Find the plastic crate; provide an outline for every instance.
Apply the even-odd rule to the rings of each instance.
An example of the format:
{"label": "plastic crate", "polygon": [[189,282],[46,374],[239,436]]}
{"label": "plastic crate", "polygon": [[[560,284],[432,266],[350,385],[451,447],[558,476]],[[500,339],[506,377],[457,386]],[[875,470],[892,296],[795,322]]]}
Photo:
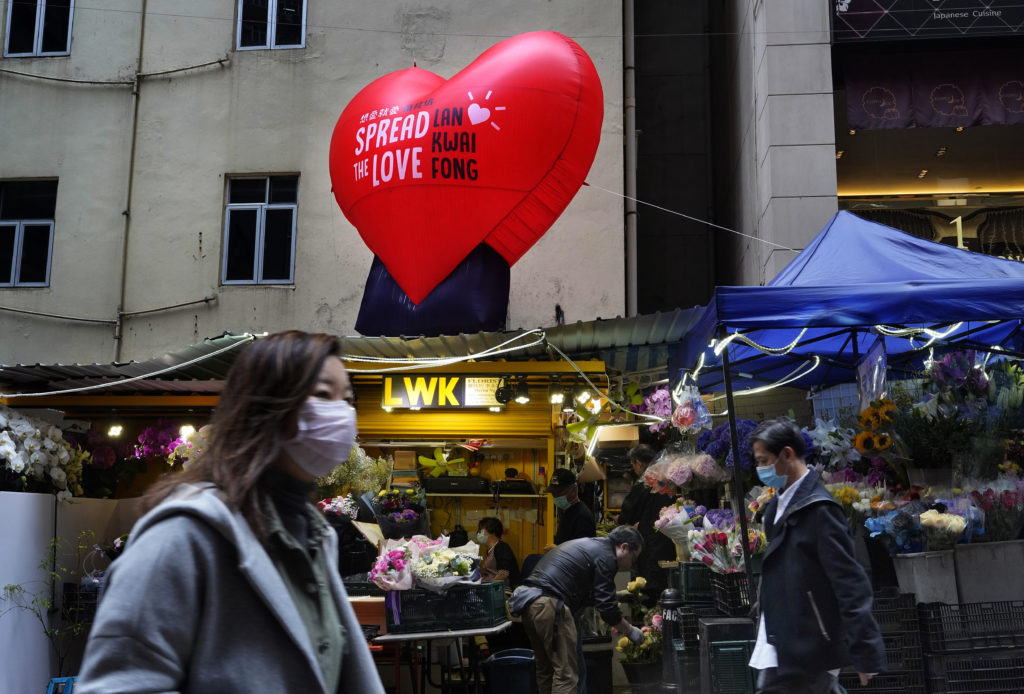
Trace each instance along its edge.
{"label": "plastic crate", "polygon": [[875,592],[872,613],[882,633],[917,631],[919,620],[915,596],[909,593],[900,593],[896,588]]}
{"label": "plastic crate", "polygon": [[754,639],[741,641],[720,641],[707,644],[707,656],[703,659],[701,671],[702,691],[711,694],[754,694],[756,686],[756,672],[748,665],[755,643]]}
{"label": "plastic crate", "polygon": [[886,671],[890,673],[902,673],[911,672],[923,674],[923,656],[920,644],[920,634],[916,632],[890,633],[883,634],[886,662]]}
{"label": "plastic crate", "polygon": [[680,609],[680,639],[687,650],[695,649],[698,644],[698,637],[699,625],[697,613],[691,607],[685,606]]}
{"label": "plastic crate", "polygon": [[926,690],[923,672],[918,671],[905,673],[883,673],[872,678],[866,686],[861,685],[858,674],[854,672],[841,672],[839,678],[839,683],[850,692],[871,692],[875,694],[925,694]]}
{"label": "plastic crate", "polygon": [[346,592],[349,596],[385,596],[385,591],[374,583],[370,582],[345,582],[344,585]]}
{"label": "plastic crate", "polygon": [[387,631],[391,633],[426,632],[492,627],[507,620],[504,586],[504,582],[489,582],[474,585],[454,586],[444,593],[415,589],[394,592],[392,599],[397,601],[398,620],[394,610],[386,607]]}
{"label": "plastic crate", "polygon": [[1006,602],[955,604],[927,603],[917,606],[924,651],[935,653],[950,653],[998,647],[1024,647],[1024,601],[1004,601]]}
{"label": "plastic crate", "polygon": [[682,562],[673,573],[676,580],[674,586],[681,594],[686,603],[712,603],[714,598],[711,583],[711,569],[701,562]]}
{"label": "plastic crate", "polygon": [[1024,692],[1024,649],[1014,648],[956,654],[926,654],[926,679],[929,692],[933,694],[1005,694],[1015,692]]}
{"label": "plastic crate", "polygon": [[747,574],[743,572],[723,574],[712,572],[711,577],[711,583],[714,594],[714,603],[718,610],[724,614],[732,616],[747,616],[750,611],[750,601]]}

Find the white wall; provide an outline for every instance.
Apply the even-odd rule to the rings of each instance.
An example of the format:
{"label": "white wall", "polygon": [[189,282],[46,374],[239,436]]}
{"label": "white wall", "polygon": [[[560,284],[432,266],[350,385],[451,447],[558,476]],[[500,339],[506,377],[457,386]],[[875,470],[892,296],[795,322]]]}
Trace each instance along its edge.
{"label": "white wall", "polygon": [[[53,495],[9,492],[0,492],[0,526],[6,530],[0,536],[0,585],[19,584],[32,593],[47,589],[46,571],[39,567],[46,559],[52,537],[62,538],[56,566],[68,568],[70,580],[77,581],[82,577],[85,553],[75,550],[82,531],[92,531],[98,543],[104,545],[129,530],[138,516],[138,500],[77,499],[58,504]],[[0,667],[0,692],[42,692],[50,678],[57,675],[57,663],[37,617],[25,610],[14,610],[0,617],[0,651],[3,655],[4,667]],[[65,667],[65,675],[77,674],[84,637],[74,644]],[[95,565],[95,569],[103,570],[108,562],[100,558]],[[0,604],[0,614],[9,606]],[[57,586],[58,602],[61,589]]]}
{"label": "white wall", "polygon": [[[611,0],[527,0],[343,3],[310,0],[305,50],[235,51],[235,0],[148,0],[141,72],[158,72],[228,58],[226,64],[144,79],[140,91],[124,311],[142,311],[214,296],[214,303],[126,319],[122,359],[145,359],[223,332],[270,331],[294,327],[351,335],[372,255],[335,204],[326,165],[333,124],[348,101],[371,80],[414,63],[448,78],[501,38],[532,30],[555,30],[577,39],[597,65],[606,98],[601,143],[588,180],[605,189],[622,191],[621,5]],[[60,177],[51,286],[45,289],[0,289],[0,307],[106,319],[114,319],[120,295],[124,209],[129,171],[133,105],[130,87],[73,85],[0,73],[0,178]],[[584,188],[548,233],[512,269],[509,328],[553,325],[556,302],[570,322],[624,313],[622,200],[595,188]],[[295,286],[289,287],[219,286],[226,173],[300,173]],[[70,58],[0,59],[0,68],[83,80],[116,81],[133,77],[139,45],[142,0],[97,0],[76,8]],[[0,363],[105,362],[114,357],[113,327],[0,312]]]}

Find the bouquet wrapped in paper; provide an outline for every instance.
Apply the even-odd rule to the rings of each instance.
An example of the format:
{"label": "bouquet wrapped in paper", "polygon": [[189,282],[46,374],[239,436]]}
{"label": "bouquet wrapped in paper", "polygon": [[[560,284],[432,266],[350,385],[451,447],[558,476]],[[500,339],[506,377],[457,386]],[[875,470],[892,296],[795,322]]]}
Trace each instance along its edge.
{"label": "bouquet wrapped in paper", "polygon": [[439,547],[428,549],[421,554],[412,566],[412,573],[418,586],[435,592],[442,593],[455,584],[480,583],[478,546],[471,542],[459,548]]}
{"label": "bouquet wrapped in paper", "polygon": [[679,494],[685,489],[713,487],[729,480],[731,473],[704,452],[686,453],[680,450],[669,448],[664,451],[656,462],[648,467],[644,474],[644,482],[656,492],[671,495]]}
{"label": "bouquet wrapped in paper", "polygon": [[384,537],[390,539],[408,538],[417,535],[426,535],[429,531],[425,510],[425,495],[422,489],[391,489],[381,491],[372,498],[372,505],[379,526]]}
{"label": "bouquet wrapped in paper", "polygon": [[689,555],[689,534],[695,523],[706,511],[705,507],[700,506],[689,512],[683,502],[680,500],[661,509],[658,520],[654,522],[655,529],[665,535],[674,542],[677,548],[677,555],[679,560],[686,560]]}
{"label": "bouquet wrapped in paper", "polygon": [[385,591],[407,590],[413,587],[412,560],[413,555],[409,545],[393,540],[388,540],[368,575],[369,580]]}
{"label": "bouquet wrapped in paper", "polygon": [[967,527],[967,521],[961,516],[949,513],[943,513],[935,509],[931,509],[921,514],[919,520],[926,539],[928,550],[933,551],[952,549]]}

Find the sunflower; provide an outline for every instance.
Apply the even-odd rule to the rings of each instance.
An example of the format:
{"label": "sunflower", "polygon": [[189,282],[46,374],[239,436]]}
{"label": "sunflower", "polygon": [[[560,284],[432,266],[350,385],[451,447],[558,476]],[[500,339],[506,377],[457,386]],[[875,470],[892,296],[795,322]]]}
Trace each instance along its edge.
{"label": "sunflower", "polygon": [[892,401],[887,399],[881,401],[879,405],[876,409],[878,416],[879,422],[884,423],[891,423],[895,420],[893,415],[896,413],[896,408]]}
{"label": "sunflower", "polygon": [[873,431],[863,431],[858,433],[854,440],[854,445],[858,452],[862,454],[867,454],[871,451],[875,450],[876,446]]}
{"label": "sunflower", "polygon": [[883,432],[879,432],[875,434],[874,441],[875,446],[879,451],[883,451],[891,447],[893,441],[890,435]]}

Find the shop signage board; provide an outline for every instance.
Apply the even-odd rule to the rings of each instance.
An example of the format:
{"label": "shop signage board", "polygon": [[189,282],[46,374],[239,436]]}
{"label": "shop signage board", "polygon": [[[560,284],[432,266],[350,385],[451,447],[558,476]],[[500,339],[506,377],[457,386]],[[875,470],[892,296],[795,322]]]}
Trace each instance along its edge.
{"label": "shop signage board", "polygon": [[467,408],[486,408],[500,405],[493,396],[501,381],[501,376],[473,376],[456,374],[442,375],[424,375],[408,374],[404,375],[384,376],[381,406],[392,408],[454,409]]}
{"label": "shop signage board", "polygon": [[833,0],[833,37],[835,42],[894,41],[950,37],[1024,35],[1024,5],[1017,0]]}

